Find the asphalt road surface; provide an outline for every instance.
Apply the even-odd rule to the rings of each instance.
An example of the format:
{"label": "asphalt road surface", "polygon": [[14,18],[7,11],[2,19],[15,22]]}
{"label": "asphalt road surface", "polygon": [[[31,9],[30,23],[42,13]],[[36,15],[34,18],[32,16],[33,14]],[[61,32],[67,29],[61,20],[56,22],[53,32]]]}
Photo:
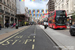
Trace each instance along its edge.
{"label": "asphalt road surface", "polygon": [[0,41],[0,50],[59,50],[58,47],[57,49],[55,44],[46,34],[39,26],[33,25],[31,26],[27,29],[22,30],[12,35],[7,38],[4,39]]}

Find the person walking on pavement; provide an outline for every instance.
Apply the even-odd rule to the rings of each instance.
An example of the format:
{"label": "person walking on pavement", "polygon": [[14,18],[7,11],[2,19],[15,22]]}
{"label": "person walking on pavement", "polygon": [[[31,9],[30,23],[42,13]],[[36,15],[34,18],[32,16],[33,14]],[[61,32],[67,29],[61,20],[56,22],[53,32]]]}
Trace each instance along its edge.
{"label": "person walking on pavement", "polygon": [[7,23],[5,23],[5,29],[7,27]]}
{"label": "person walking on pavement", "polygon": [[0,26],[0,31],[2,27],[1,28],[1,23]]}
{"label": "person walking on pavement", "polygon": [[16,22],[16,29],[18,29],[18,24]]}
{"label": "person walking on pavement", "polygon": [[11,28],[13,28],[13,22],[11,25]]}
{"label": "person walking on pavement", "polygon": [[9,27],[9,23],[6,23],[6,27],[8,28]]}
{"label": "person walking on pavement", "polygon": [[48,28],[47,27],[47,23],[45,21],[44,23],[44,29]]}
{"label": "person walking on pavement", "polygon": [[16,23],[15,24],[14,22],[13,27],[15,27]]}

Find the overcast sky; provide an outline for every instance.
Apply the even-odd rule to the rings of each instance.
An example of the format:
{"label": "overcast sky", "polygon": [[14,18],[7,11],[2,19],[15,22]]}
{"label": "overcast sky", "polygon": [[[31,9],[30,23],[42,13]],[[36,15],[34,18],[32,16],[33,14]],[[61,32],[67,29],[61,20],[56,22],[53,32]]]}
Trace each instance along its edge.
{"label": "overcast sky", "polygon": [[44,9],[48,1],[48,0],[43,1],[37,0],[33,1],[27,0],[25,0],[25,6],[29,8],[27,9]]}

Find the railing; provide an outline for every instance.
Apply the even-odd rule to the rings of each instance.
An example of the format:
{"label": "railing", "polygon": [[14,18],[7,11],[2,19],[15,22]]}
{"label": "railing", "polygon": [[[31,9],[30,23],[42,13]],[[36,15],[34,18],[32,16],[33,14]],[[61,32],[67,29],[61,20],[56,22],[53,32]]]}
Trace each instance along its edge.
{"label": "railing", "polygon": [[5,10],[5,14],[10,15],[10,13],[6,11]]}
{"label": "railing", "polygon": [[11,14],[11,16],[14,16],[14,14]]}
{"label": "railing", "polygon": [[0,13],[4,13],[4,10],[0,9]]}

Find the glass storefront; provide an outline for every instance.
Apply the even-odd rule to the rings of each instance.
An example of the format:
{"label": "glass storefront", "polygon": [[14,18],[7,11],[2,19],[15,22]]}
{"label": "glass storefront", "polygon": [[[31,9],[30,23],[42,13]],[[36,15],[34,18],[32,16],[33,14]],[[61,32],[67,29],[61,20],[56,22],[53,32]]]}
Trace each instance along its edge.
{"label": "glass storefront", "polygon": [[0,15],[0,23],[3,28],[3,15]]}

